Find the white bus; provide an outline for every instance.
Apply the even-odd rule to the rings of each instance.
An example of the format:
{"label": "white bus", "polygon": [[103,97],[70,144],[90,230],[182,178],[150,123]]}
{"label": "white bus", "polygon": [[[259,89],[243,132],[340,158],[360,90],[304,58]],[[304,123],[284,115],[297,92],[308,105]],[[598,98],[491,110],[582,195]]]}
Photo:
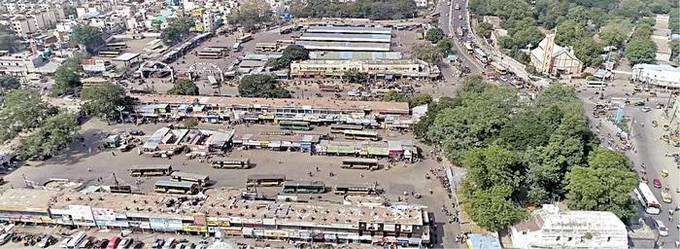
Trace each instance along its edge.
{"label": "white bus", "polygon": [[85,232],[82,232],[82,231],[73,235],[66,245],[67,245],[67,248],[75,248],[84,240],[86,236]]}
{"label": "white bus", "polygon": [[641,182],[638,187],[634,191],[637,197],[641,204],[641,205],[645,207],[645,211],[650,214],[660,214],[660,204],[659,202],[647,184]]}

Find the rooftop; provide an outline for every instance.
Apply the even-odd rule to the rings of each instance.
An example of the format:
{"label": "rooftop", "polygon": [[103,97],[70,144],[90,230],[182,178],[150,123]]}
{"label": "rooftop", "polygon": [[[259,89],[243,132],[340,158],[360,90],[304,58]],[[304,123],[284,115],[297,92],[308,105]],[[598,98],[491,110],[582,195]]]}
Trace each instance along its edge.
{"label": "rooftop", "polygon": [[398,60],[403,58],[401,52],[363,52],[341,51],[313,51],[309,53],[310,59],[317,60]]}
{"label": "rooftop", "polygon": [[369,34],[391,34],[391,29],[389,28],[367,27],[349,26],[312,26],[306,29],[307,32],[326,33],[348,33]]}
{"label": "rooftop", "polygon": [[360,42],[338,42],[316,41],[297,41],[296,44],[302,46],[308,50],[329,50],[352,51],[379,51],[386,52],[390,51],[390,43],[382,43]]}
{"label": "rooftop", "polygon": [[391,43],[391,35],[387,34],[346,34],[324,33],[313,33],[305,32],[298,40],[313,41],[335,41],[358,42],[370,42]]}

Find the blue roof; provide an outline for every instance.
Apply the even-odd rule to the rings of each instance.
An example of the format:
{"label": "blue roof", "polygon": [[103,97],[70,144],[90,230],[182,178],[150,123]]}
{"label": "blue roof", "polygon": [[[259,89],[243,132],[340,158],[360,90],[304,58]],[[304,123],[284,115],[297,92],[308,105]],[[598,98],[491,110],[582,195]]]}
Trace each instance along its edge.
{"label": "blue roof", "polygon": [[497,238],[489,236],[479,235],[481,234],[470,234],[467,241],[469,249],[502,249],[500,242]]}

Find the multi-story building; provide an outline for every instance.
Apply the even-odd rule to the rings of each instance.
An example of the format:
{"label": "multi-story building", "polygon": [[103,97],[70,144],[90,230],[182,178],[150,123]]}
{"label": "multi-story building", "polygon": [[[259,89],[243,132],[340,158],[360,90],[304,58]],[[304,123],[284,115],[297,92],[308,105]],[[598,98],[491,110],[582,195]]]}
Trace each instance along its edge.
{"label": "multi-story building", "polygon": [[341,77],[350,72],[354,72],[365,73],[371,77],[388,79],[399,78],[426,79],[431,79],[439,77],[440,72],[436,66],[431,66],[425,61],[415,60],[310,60],[295,62],[291,63],[290,70],[291,77]]}
{"label": "multi-story building", "polygon": [[113,229],[136,229],[157,232],[182,232],[204,234],[214,234],[218,232],[222,235],[269,239],[282,239],[344,243],[348,242],[416,246],[426,245],[430,243],[430,218],[424,207],[397,203],[387,206],[377,203],[373,205],[343,204],[320,202],[304,203],[245,199],[240,190],[220,188],[207,190],[204,196],[179,196],[160,194],[127,194],[94,192],[84,193],[65,190],[25,189],[10,189],[0,195],[0,221],[34,224],[108,228]]}
{"label": "multi-story building", "polygon": [[547,248],[584,248],[613,249],[628,248],[628,240],[626,227],[622,221],[612,212],[595,211],[561,211],[557,206],[546,204],[539,210],[535,211],[531,218],[525,221],[519,223],[511,227],[512,244],[512,248],[522,249]]}

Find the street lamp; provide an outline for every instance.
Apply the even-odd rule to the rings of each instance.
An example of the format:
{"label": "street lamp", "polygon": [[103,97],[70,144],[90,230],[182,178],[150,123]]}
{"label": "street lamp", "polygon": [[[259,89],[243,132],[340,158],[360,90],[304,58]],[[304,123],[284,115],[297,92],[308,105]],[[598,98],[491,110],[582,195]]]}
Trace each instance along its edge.
{"label": "street lamp", "polygon": [[124,106],[117,106],[115,107],[116,111],[120,112],[119,113],[120,123],[123,123],[123,119],[122,112],[125,108]]}

